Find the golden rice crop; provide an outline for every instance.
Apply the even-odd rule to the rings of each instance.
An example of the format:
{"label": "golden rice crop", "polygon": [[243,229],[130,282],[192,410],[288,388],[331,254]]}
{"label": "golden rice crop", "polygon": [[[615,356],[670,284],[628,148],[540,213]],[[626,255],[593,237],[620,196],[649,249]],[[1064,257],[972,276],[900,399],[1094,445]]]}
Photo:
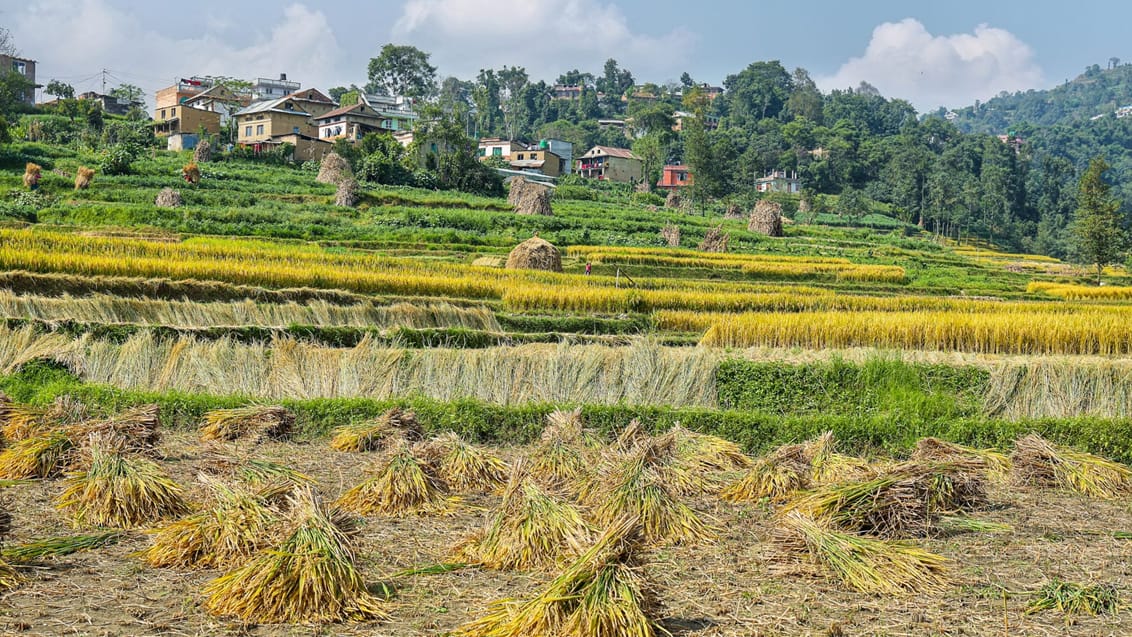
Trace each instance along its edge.
{"label": "golden rice crop", "polygon": [[294,425],[294,416],[286,408],[279,406],[252,405],[230,409],[217,409],[207,412],[203,418],[203,425],[200,431],[202,440],[235,440],[247,437],[253,437],[257,440],[285,438],[290,435]]}
{"label": "golden rice crop", "polygon": [[214,503],[209,507],[154,530],[153,544],[143,552],[146,563],[155,567],[204,568],[227,568],[247,562],[254,553],[272,542],[273,527],[278,521],[277,515],[257,496],[237,488],[232,488],[214,480],[208,480],[208,485],[213,494]]}
{"label": "golden rice crop", "polygon": [[94,437],[121,450],[125,450],[133,453],[154,454],[161,438],[159,408],[157,404],[148,404],[127,409],[107,419],[79,423],[68,428],[68,433],[75,439],[90,439]]}
{"label": "golden rice crop", "polygon": [[360,452],[375,451],[394,441],[420,438],[420,428],[414,412],[395,407],[375,419],[343,425],[333,430],[330,445],[335,450],[347,452]]}
{"label": "golden rice crop", "polygon": [[565,561],[576,559],[593,540],[593,531],[583,518],[577,507],[552,495],[532,481],[526,469],[520,466],[513,470],[501,504],[490,517],[484,529],[462,543],[456,550],[459,559],[474,562],[486,568],[505,570],[543,570],[559,566]]}
{"label": "golden rice crop", "polygon": [[1015,445],[1015,450],[1011,458],[1014,477],[1019,483],[1038,486],[1067,488],[1092,497],[1110,499],[1132,493],[1132,469],[1122,464],[1091,454],[1052,444],[1037,434],[1030,434],[1019,439]]}
{"label": "golden rice crop", "polygon": [[56,501],[57,508],[70,513],[76,525],[110,526],[128,528],[150,524],[164,518],[179,516],[188,512],[188,507],[182,495],[182,489],[165,474],[155,462],[138,457],[130,457],[106,450],[96,444],[89,449],[89,461],[85,469],[68,474],[63,491]]}
{"label": "golden rice crop", "polygon": [[588,253],[587,258],[592,262],[597,263],[707,268],[737,270],[754,278],[839,280],[902,283],[906,280],[905,270],[900,266],[857,264],[803,259],[788,260],[778,259],[747,259],[742,255],[729,254],[730,259],[717,259],[694,257],[680,257],[607,251]]}
{"label": "golden rice crop", "polygon": [[10,442],[17,442],[28,438],[42,431],[45,427],[44,421],[47,414],[44,410],[28,406],[8,402],[0,405],[0,436]]}
{"label": "golden rice crop", "polygon": [[363,578],[356,568],[351,528],[353,523],[339,511],[328,509],[310,489],[297,490],[290,503],[289,530],[284,541],[276,547],[261,550],[247,563],[208,583],[204,589],[204,608],[213,615],[238,617],[247,623],[324,623],[351,620],[381,620],[387,617],[383,602],[369,593]]}
{"label": "golden rice crop", "polygon": [[816,349],[858,347],[974,352],[992,354],[1036,354],[1119,355],[1132,352],[1132,324],[1117,314],[1068,314],[1055,317],[1040,313],[977,314],[956,312],[804,312],[800,313],[764,313],[739,315],[719,321],[708,330],[701,341],[703,345],[725,347],[804,347]]}
{"label": "golden rice crop", "polygon": [[385,454],[375,471],[375,475],[341,495],[335,504],[343,509],[362,515],[383,515],[397,517],[448,513],[459,500],[448,495],[446,486],[433,471],[426,460],[418,456],[412,447],[404,443],[400,443]]}
{"label": "golden rice crop", "polygon": [[1010,470],[1011,463],[1008,455],[993,449],[978,449],[945,441],[931,436],[918,441],[911,457],[912,461],[947,462],[961,460],[971,460],[981,463],[985,466],[988,475],[1003,476]]}
{"label": "golden rice crop", "polygon": [[458,492],[493,492],[507,483],[508,466],[503,460],[484,449],[466,442],[452,431],[433,438],[425,447],[424,454],[433,467],[435,472],[451,490]]}
{"label": "golden rice crop", "polygon": [[484,616],[460,627],[454,634],[463,637],[579,637],[614,636],[649,637],[666,632],[650,617],[655,605],[654,595],[636,567],[635,555],[637,544],[634,518],[617,520],[602,535],[595,544],[553,580],[536,596],[528,600],[503,600],[492,604]]}
{"label": "golden rice crop", "polygon": [[794,510],[782,517],[783,532],[779,538],[787,544],[802,544],[814,559],[826,567],[845,585],[859,592],[888,595],[941,592],[946,582],[946,569],[948,561],[943,557],[903,542],[879,540],[833,530]]}
{"label": "golden rice crop", "polygon": [[840,264],[849,264],[850,260],[840,257],[826,257],[803,255],[786,255],[770,253],[760,254],[732,253],[714,253],[688,249],[672,248],[616,246],[593,246],[573,245],[566,248],[567,255],[582,258],[586,258],[593,253],[599,253],[641,256],[651,256],[677,258],[692,258],[707,261],[734,261],[738,260],[754,262],[770,261]]}
{"label": "golden rice crop", "polygon": [[588,466],[588,459],[580,408],[570,411],[557,410],[547,416],[547,424],[536,446],[530,453],[532,475],[545,485],[556,488],[575,483],[586,473]]}
{"label": "golden rice crop", "polygon": [[866,478],[875,475],[875,470],[865,460],[839,453],[837,442],[831,430],[820,435],[803,443],[804,456],[810,467],[809,481],[815,485],[823,485]]}
{"label": "golden rice crop", "polygon": [[2,559],[0,559],[0,592],[2,592],[14,589],[21,585],[26,579],[18,572],[12,566]]}
{"label": "golden rice crop", "polygon": [[1064,284],[1040,281],[1035,281],[1028,284],[1027,293],[1040,293],[1073,301],[1086,300],[1096,300],[1123,301],[1132,299],[1132,287],[1122,286],[1103,286],[1099,287],[1082,285]]}

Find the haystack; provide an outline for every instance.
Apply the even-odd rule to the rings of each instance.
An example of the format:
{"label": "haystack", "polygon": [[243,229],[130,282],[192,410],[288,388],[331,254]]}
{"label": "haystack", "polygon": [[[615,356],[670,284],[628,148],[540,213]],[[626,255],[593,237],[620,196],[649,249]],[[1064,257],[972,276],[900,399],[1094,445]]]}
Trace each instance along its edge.
{"label": "haystack", "polygon": [[540,440],[531,454],[531,475],[543,485],[553,488],[559,488],[571,484],[576,484],[586,471],[589,461],[585,447],[585,436],[581,414],[581,408],[569,411],[557,410],[547,415],[547,426],[540,435]]}
{"label": "haystack", "polygon": [[729,219],[742,219],[744,216],[742,209],[737,203],[731,203],[727,206],[724,218]]}
{"label": "haystack", "polygon": [[523,193],[515,207],[515,214],[528,215],[553,216],[553,211],[551,206],[549,189],[544,187],[532,184],[528,184],[525,188]]}
{"label": "haystack", "polygon": [[82,441],[89,441],[94,435],[105,445],[109,445],[119,451],[151,455],[155,455],[161,438],[159,407],[156,403],[135,407],[121,412],[110,418],[71,426],[70,431],[73,437]]}
{"label": "haystack", "polygon": [[211,143],[206,139],[202,139],[196,146],[193,153],[193,163],[206,163],[211,161],[212,151]]}
{"label": "haystack", "polygon": [[341,156],[333,151],[324,156],[321,163],[319,172],[316,178],[316,182],[328,184],[338,184],[347,179],[352,177],[352,172],[348,162]]}
{"label": "haystack", "polygon": [[666,223],[661,232],[662,237],[670,247],[680,247],[681,232],[679,226],[671,223]]}
{"label": "haystack", "polygon": [[773,237],[779,237],[783,236],[782,224],[781,205],[775,202],[767,200],[759,200],[753,210],[748,221],[748,230]]}
{"label": "haystack", "polygon": [[775,503],[780,503],[795,493],[809,486],[810,465],[803,445],[792,444],[782,446],[756,461],[753,467],[737,481],[724,488],[720,493],[721,498],[732,503],[743,503],[758,502],[765,499]]}
{"label": "haystack", "polygon": [[74,183],[74,189],[77,191],[87,189],[92,182],[94,174],[94,170],[84,166],[78,168]]}
{"label": "haystack", "polygon": [[526,269],[562,272],[561,256],[559,250],[548,242],[536,236],[521,243],[510,252],[505,267],[509,269]]}
{"label": "haystack", "polygon": [[703,241],[699,244],[698,249],[704,252],[727,252],[728,250],[730,235],[722,231],[722,223],[721,225],[710,229],[706,232]]}
{"label": "haystack", "polygon": [[179,192],[170,188],[163,188],[158,194],[155,199],[155,206],[166,208],[175,208],[183,205],[183,198]]}
{"label": "haystack", "polygon": [[508,199],[508,204],[513,208],[517,207],[528,187],[532,183],[520,176],[516,176],[510,180]]}
{"label": "haystack", "polygon": [[352,207],[356,205],[360,199],[358,182],[351,177],[344,179],[338,183],[335,200],[335,205],[341,207]]}
{"label": "haystack", "polygon": [[683,199],[679,193],[675,190],[671,190],[667,194],[664,207],[672,209],[680,209],[683,205]]}
{"label": "haystack", "polygon": [[182,167],[182,176],[187,183],[196,184],[201,181],[201,173],[198,165],[194,162],[191,162]]}
{"label": "haystack", "polygon": [[38,184],[41,178],[42,167],[37,164],[30,162],[28,162],[25,167],[25,171],[23,177],[23,183],[26,188],[33,190],[38,187]]}
{"label": "haystack", "polygon": [[16,442],[0,453],[0,479],[22,479],[55,477],[71,462],[76,443],[65,433],[60,431],[46,431]]}

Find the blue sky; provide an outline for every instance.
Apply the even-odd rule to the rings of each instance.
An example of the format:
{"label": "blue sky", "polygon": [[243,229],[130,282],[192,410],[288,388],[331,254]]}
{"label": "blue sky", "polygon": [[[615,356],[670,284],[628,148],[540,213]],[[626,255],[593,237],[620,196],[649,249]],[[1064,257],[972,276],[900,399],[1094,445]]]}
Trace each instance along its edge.
{"label": "blue sky", "polygon": [[0,0],[0,24],[10,28],[22,53],[39,61],[41,81],[60,78],[83,90],[100,88],[102,68],[110,69],[109,85],[129,81],[151,92],[175,78],[195,74],[220,74],[246,77],[273,76],[284,71],[304,85],[322,88],[364,81],[365,63],[386,42],[412,43],[431,53],[442,74],[471,78],[479,68],[511,64],[525,66],[534,78],[550,80],[571,67],[599,73],[604,60],[614,56],[641,81],[668,82],[687,70],[698,80],[716,83],[755,60],[780,59],[787,68],[805,67],[825,90],[869,81],[889,96],[907,98],[923,111],[941,105],[962,106],[1005,90],[1047,88],[1079,74],[1089,63],[1105,65],[1111,56],[1132,58],[1126,27],[1132,6],[1124,3],[1078,11],[1072,5],[1004,0],[953,0],[949,2],[839,1],[788,2],[639,0],[385,0],[367,2],[232,0],[194,0],[195,9],[178,15],[168,3],[119,0]]}

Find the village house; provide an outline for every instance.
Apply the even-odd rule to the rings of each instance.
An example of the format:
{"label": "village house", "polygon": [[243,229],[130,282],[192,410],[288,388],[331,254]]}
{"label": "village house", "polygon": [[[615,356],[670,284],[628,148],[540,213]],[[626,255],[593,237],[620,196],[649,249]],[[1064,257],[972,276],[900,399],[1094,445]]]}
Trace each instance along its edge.
{"label": "village house", "polygon": [[552,90],[554,99],[561,100],[575,100],[580,99],[584,91],[584,87],[580,85],[555,85]]}
{"label": "village house", "polygon": [[324,140],[331,141],[343,139],[353,142],[357,142],[367,134],[384,130],[382,126],[383,119],[381,115],[359,98],[359,101],[353,104],[345,105],[314,118],[318,128],[317,137]]}
{"label": "village house", "polygon": [[688,166],[682,165],[664,165],[661,179],[657,182],[656,187],[662,190],[671,191],[678,190],[693,184],[693,176]]}
{"label": "village house", "polygon": [[768,173],[763,177],[756,180],[755,184],[757,192],[769,192],[795,194],[800,193],[802,181],[797,177],[797,173],[791,173],[776,170]]}
{"label": "village house", "polygon": [[566,161],[561,157],[545,148],[533,148],[528,150],[519,150],[513,154],[509,162],[511,169],[521,171],[534,171],[549,177],[558,177],[566,172]]}
{"label": "village house", "polygon": [[89,101],[98,102],[102,110],[106,113],[116,115],[126,115],[132,108],[136,107],[143,108],[145,103],[141,101],[136,101],[132,102],[128,100],[108,95],[101,94],[93,91],[78,94],[77,99]]}
{"label": "village house", "polygon": [[315,89],[309,89],[275,99],[256,102],[235,113],[237,128],[237,143],[257,151],[269,149],[285,143],[295,147],[295,159],[302,161],[317,160],[330,150],[331,143],[318,137],[318,127],[315,122],[316,118],[331,112],[337,106],[331,99]]}
{"label": "village house", "polygon": [[188,79],[181,78],[177,83],[156,91],[153,117],[154,135],[168,138],[167,146],[169,150],[179,150],[195,148],[200,132],[217,136],[233,117],[235,112],[249,103],[252,95],[245,92],[239,93],[209,77],[194,76]]}
{"label": "village house", "polygon": [[25,77],[30,83],[31,87],[21,92],[17,97],[20,101],[30,105],[35,105],[35,88],[42,88],[36,81],[36,61],[30,59],[6,55],[0,55],[0,72],[11,72],[19,74]]}
{"label": "village house", "polygon": [[280,73],[279,79],[258,78],[253,82],[250,91],[252,97],[252,101],[259,101],[276,99],[299,92],[301,88],[300,82],[289,81],[285,73]]}
{"label": "village house", "polygon": [[483,138],[479,140],[477,154],[480,159],[484,160],[489,157],[499,157],[506,161],[510,161],[511,157],[519,150],[526,150],[526,145],[522,143],[510,140],[506,140],[499,138]]}
{"label": "village house", "polygon": [[643,161],[628,150],[603,146],[596,146],[580,157],[577,163],[577,171],[582,177],[628,183],[640,182],[643,177]]}

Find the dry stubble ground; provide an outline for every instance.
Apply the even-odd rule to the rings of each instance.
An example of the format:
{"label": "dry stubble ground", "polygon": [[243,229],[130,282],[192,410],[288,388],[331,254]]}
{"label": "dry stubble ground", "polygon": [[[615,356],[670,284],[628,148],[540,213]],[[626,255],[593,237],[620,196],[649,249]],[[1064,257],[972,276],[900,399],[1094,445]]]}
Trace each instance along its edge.
{"label": "dry stubble ground", "polygon": [[[656,585],[667,628],[677,635],[700,637],[794,635],[1044,635],[1111,636],[1132,634],[1132,610],[1122,609],[1116,616],[1066,619],[1054,613],[1024,614],[1029,593],[1051,578],[1117,585],[1123,599],[1132,605],[1132,540],[1117,539],[1112,532],[1132,530],[1132,501],[1098,502],[1071,495],[1013,488],[995,488],[993,507],[978,518],[1013,525],[1013,532],[1002,534],[963,534],[923,541],[927,547],[954,559],[953,586],[944,594],[896,598],[849,593],[811,564],[783,553],[768,541],[773,527],[768,513],[757,507],[733,507],[704,499],[696,508],[713,517],[722,530],[717,544],[666,548],[649,553],[646,574]],[[547,576],[468,569],[441,575],[424,575],[399,580],[390,623],[319,626],[250,626],[209,616],[200,609],[200,589],[216,573],[147,568],[133,553],[147,546],[148,537],[138,532],[117,546],[38,563],[25,570],[31,582],[0,598],[0,635],[249,635],[279,637],[286,635],[439,635],[478,615],[492,599],[533,594]],[[447,561],[446,550],[481,525],[485,511],[497,502],[496,497],[470,498],[466,507],[454,516],[405,520],[368,518],[360,540],[361,569],[374,584],[400,570]],[[328,451],[324,441],[305,443],[271,443],[259,449],[261,456],[286,463],[318,479],[322,492],[330,498],[361,481],[369,457]],[[75,532],[51,504],[62,485],[49,481],[6,488],[14,516],[12,543]],[[163,446],[165,467],[195,495],[200,496],[194,477],[201,463],[200,446],[189,434],[169,434]],[[522,453],[508,448],[503,455]]]}

